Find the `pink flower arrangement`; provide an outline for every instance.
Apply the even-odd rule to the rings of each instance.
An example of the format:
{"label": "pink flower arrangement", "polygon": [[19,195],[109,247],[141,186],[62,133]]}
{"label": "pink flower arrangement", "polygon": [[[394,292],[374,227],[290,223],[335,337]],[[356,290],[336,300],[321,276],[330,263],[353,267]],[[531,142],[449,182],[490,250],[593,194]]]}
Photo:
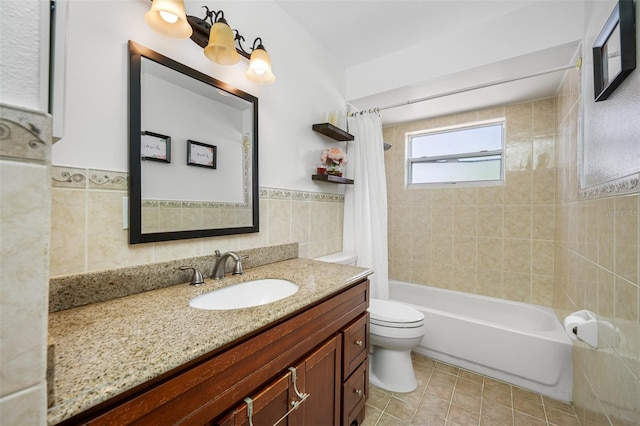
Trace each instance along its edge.
{"label": "pink flower arrangement", "polygon": [[345,153],[339,148],[331,148],[324,151],[321,156],[321,161],[323,165],[334,166],[346,166],[347,162],[347,158]]}

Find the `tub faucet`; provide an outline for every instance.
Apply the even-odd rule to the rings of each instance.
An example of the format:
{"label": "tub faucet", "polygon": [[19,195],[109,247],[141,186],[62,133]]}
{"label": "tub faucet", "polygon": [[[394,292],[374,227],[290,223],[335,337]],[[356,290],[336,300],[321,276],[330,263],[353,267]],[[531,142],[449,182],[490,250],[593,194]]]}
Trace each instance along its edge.
{"label": "tub faucet", "polygon": [[218,280],[223,279],[225,275],[225,265],[228,258],[231,257],[235,262],[235,266],[232,275],[243,275],[242,257],[236,253],[231,251],[225,253],[221,255],[219,250],[215,251],[216,258],[215,267],[214,265],[212,276],[213,279]]}

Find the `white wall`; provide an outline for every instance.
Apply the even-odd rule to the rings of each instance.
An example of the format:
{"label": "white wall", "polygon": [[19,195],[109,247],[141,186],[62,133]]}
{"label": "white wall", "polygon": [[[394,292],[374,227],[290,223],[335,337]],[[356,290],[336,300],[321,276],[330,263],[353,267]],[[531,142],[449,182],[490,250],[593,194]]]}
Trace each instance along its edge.
{"label": "white wall", "polygon": [[[638,65],[605,101],[594,102],[594,86],[592,46],[617,3],[615,0],[587,2],[587,8],[583,49],[584,69],[582,85],[584,116],[584,135],[583,162],[584,166],[582,186],[588,187],[636,174],[640,172],[640,91],[640,42],[636,40],[636,61]],[[636,39],[640,40],[638,29],[640,21],[640,8],[637,0],[635,6]]]}
{"label": "white wall", "polygon": [[[234,86],[259,98],[259,142],[260,186],[339,193],[345,189],[338,185],[319,186],[310,178],[322,150],[327,148],[331,142],[311,131],[311,124],[320,120],[323,111],[344,108],[344,71],[336,66],[329,55],[308,36],[303,29],[271,1],[216,2],[209,6],[224,10],[225,17],[231,26],[240,30],[251,45],[253,38],[260,36],[272,59],[276,82],[269,86],[260,86],[246,80],[243,74],[248,62],[244,60],[234,66],[222,66],[214,64],[204,57],[202,49],[189,39],[173,39],[154,32],[143,20],[150,3],[141,0],[113,1],[87,1],[71,0],[69,4],[67,31],[67,75],[65,91],[65,135],[53,148],[53,165],[127,171],[128,139],[128,64],[127,43],[130,39],[184,64]],[[187,14],[203,17],[202,1],[187,0]]]}
{"label": "white wall", "polygon": [[489,21],[478,21],[472,26],[453,26],[446,32],[438,32],[437,35],[421,44],[393,52],[369,62],[350,67],[346,71],[347,100],[353,100],[404,87],[410,87],[433,79],[557,46],[566,43],[581,39],[583,30],[583,2],[571,1],[561,1],[545,2],[535,1],[528,7],[520,8]]}

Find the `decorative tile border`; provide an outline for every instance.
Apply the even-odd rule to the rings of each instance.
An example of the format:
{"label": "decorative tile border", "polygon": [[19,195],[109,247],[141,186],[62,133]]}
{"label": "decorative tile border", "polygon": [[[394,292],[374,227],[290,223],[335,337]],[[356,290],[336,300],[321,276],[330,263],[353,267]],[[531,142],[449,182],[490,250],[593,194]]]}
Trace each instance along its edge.
{"label": "decorative tile border", "polygon": [[[124,191],[128,190],[128,173],[124,172],[97,170],[60,166],[51,166],[52,187],[87,189],[120,190]],[[344,196],[339,194],[322,193],[263,187],[259,187],[259,199],[276,199],[296,201],[335,202],[344,203]],[[248,207],[242,203],[230,203],[198,202],[182,201],[182,207],[204,207],[235,208]],[[159,200],[143,200],[143,206],[151,206],[158,205]],[[172,206],[181,207],[177,204]],[[168,200],[163,203],[170,203]]]}
{"label": "decorative tile border", "polygon": [[310,198],[310,193],[306,192],[296,191],[291,193],[291,199],[294,201],[308,201]]}
{"label": "decorative tile border", "polygon": [[250,197],[249,184],[251,181],[250,172],[251,174],[251,152],[250,148],[251,144],[251,138],[250,134],[244,134],[243,137],[243,185],[244,205],[247,206],[251,203]]}
{"label": "decorative tile border", "polygon": [[124,172],[120,172],[97,170],[88,170],[89,182],[89,188],[96,189],[128,190],[128,173]]}
{"label": "decorative tile border", "polygon": [[309,193],[309,200],[311,201],[330,202],[344,202],[344,196],[342,195],[337,194],[317,193]]}
{"label": "decorative tile border", "polygon": [[271,199],[285,199],[290,200],[291,198],[291,192],[292,191],[273,188],[269,188],[268,191],[268,198]]}
{"label": "decorative tile border", "polygon": [[585,198],[604,198],[640,192],[640,173],[636,173],[628,176],[598,185],[587,188],[581,189],[579,193],[580,197]]}
{"label": "decorative tile border", "polygon": [[86,169],[73,168],[69,167],[51,166],[52,186],[57,187],[78,188],[83,189],[87,187]]}
{"label": "decorative tile border", "polygon": [[97,189],[120,190],[124,191],[128,190],[128,173],[124,172],[97,170],[79,168],[56,166],[51,167],[52,187],[60,187],[84,189]]}
{"label": "decorative tile border", "polygon": [[337,194],[321,193],[273,188],[260,187],[260,198],[267,199],[280,199],[296,201],[305,201],[328,202],[344,202],[344,195]]}
{"label": "decorative tile border", "polygon": [[48,162],[50,158],[51,134],[51,117],[45,113],[23,109],[19,107],[11,106],[0,104],[0,157],[11,158],[16,158],[40,162]]}
{"label": "decorative tile border", "polygon": [[181,208],[182,206],[182,202],[178,200],[179,201],[169,200],[158,200],[158,206],[162,208]]}
{"label": "decorative tile border", "polygon": [[236,209],[251,208],[242,203],[225,203],[205,202],[195,201],[173,200],[164,200],[144,199],[142,202],[142,207],[154,207],[177,208],[231,208]]}

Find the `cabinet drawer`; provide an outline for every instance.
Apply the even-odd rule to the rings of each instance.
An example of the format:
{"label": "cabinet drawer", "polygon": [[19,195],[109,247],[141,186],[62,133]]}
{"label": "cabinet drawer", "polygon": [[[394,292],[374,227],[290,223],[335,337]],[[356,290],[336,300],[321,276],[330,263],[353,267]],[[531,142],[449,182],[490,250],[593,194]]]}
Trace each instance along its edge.
{"label": "cabinet drawer", "polygon": [[362,362],[368,356],[369,340],[369,314],[367,311],[363,316],[356,320],[343,330],[342,334],[343,340],[343,378],[349,377],[352,373]]}
{"label": "cabinet drawer", "polygon": [[343,425],[349,426],[357,419],[356,424],[360,424],[364,416],[364,405],[367,397],[368,389],[368,359],[367,357],[351,376],[344,382],[342,391],[343,405]]}

